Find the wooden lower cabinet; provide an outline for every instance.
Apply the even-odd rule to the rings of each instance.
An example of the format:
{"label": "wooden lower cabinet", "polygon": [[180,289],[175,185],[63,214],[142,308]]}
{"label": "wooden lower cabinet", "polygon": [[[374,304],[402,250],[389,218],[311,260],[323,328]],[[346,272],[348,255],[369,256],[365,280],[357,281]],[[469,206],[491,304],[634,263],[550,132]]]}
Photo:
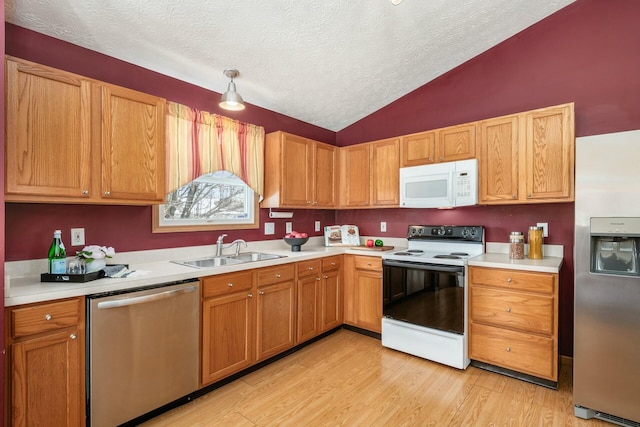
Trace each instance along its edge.
{"label": "wooden lower cabinet", "polygon": [[85,335],[84,308],[84,298],[75,298],[61,301],[6,308],[10,355],[10,407],[8,424],[14,426],[48,425],[73,426],[85,425],[84,349]]}
{"label": "wooden lower cabinet", "polygon": [[241,272],[202,279],[202,292],[204,298],[202,302],[202,360],[201,381],[203,385],[216,381],[250,366],[254,362],[255,322],[255,300],[253,296],[253,272]]}
{"label": "wooden lower cabinet", "polygon": [[551,273],[469,266],[469,355],[470,359],[501,367],[554,382],[558,381],[558,274]]}
{"label": "wooden lower cabinet", "polygon": [[261,361],[284,351],[294,346],[295,342],[295,264],[286,264],[278,266],[264,268],[257,271],[257,292],[256,353],[257,361]]}
{"label": "wooden lower cabinet", "polygon": [[382,307],[382,261],[380,257],[353,255],[345,255],[345,270],[349,272],[350,279],[345,282],[344,310],[344,322],[357,327],[377,333],[381,333]]}
{"label": "wooden lower cabinet", "polygon": [[342,301],[343,271],[342,267],[343,263],[343,256],[338,256],[328,257],[322,259],[321,299],[320,300],[321,305],[320,328],[321,333],[342,325],[343,320],[343,305]]}

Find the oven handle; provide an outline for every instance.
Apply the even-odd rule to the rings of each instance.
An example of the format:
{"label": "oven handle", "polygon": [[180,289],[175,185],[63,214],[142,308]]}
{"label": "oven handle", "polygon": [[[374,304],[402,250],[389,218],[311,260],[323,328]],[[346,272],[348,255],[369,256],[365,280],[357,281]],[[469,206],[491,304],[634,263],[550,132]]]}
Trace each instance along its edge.
{"label": "oven handle", "polygon": [[459,273],[464,273],[464,266],[454,266],[434,264],[426,263],[408,262],[388,260],[383,260],[383,267],[386,266],[406,268],[416,269],[421,270],[438,271],[442,272]]}

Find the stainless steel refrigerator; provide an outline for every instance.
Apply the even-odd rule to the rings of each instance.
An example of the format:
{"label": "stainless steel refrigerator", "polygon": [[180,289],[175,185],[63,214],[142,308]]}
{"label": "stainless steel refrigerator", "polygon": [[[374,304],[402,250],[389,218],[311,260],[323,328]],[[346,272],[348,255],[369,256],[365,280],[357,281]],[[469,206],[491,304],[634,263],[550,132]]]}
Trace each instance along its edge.
{"label": "stainless steel refrigerator", "polygon": [[622,425],[638,426],[640,422],[640,243],[640,130],[610,134],[576,138],[575,252],[573,393],[576,416],[583,418],[598,418]]}

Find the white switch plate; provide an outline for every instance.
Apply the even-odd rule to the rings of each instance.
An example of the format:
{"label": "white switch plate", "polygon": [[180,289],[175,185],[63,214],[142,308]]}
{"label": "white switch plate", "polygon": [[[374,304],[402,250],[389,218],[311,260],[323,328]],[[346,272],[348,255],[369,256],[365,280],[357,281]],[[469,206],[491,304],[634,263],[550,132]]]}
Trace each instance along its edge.
{"label": "white switch plate", "polygon": [[383,221],[384,222],[380,222],[380,231],[382,232],[386,232],[387,230],[387,223]]}
{"label": "white switch plate", "polygon": [[84,228],[72,228],[71,231],[71,246],[84,246],[85,244],[85,232]]}
{"label": "white switch plate", "polygon": [[315,231],[318,232],[321,230],[321,222],[319,221],[315,221]]}
{"label": "white switch plate", "polygon": [[543,237],[547,237],[549,236],[549,232],[548,223],[537,223],[537,226],[543,228]]}
{"label": "white switch plate", "polygon": [[291,233],[292,231],[292,222],[286,222],[286,231],[284,232],[288,233]]}
{"label": "white switch plate", "polygon": [[271,222],[265,222],[264,227],[264,234],[267,235],[274,235],[275,233],[275,223]]}

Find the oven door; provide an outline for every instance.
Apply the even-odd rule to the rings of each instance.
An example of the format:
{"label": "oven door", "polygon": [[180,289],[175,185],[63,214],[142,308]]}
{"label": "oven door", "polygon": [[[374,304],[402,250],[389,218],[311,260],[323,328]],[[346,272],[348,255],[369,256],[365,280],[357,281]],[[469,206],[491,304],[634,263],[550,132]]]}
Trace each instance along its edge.
{"label": "oven door", "polygon": [[383,260],[383,316],[392,319],[425,327],[464,335],[464,300],[465,296],[464,281],[465,266],[456,266],[392,260]]}

